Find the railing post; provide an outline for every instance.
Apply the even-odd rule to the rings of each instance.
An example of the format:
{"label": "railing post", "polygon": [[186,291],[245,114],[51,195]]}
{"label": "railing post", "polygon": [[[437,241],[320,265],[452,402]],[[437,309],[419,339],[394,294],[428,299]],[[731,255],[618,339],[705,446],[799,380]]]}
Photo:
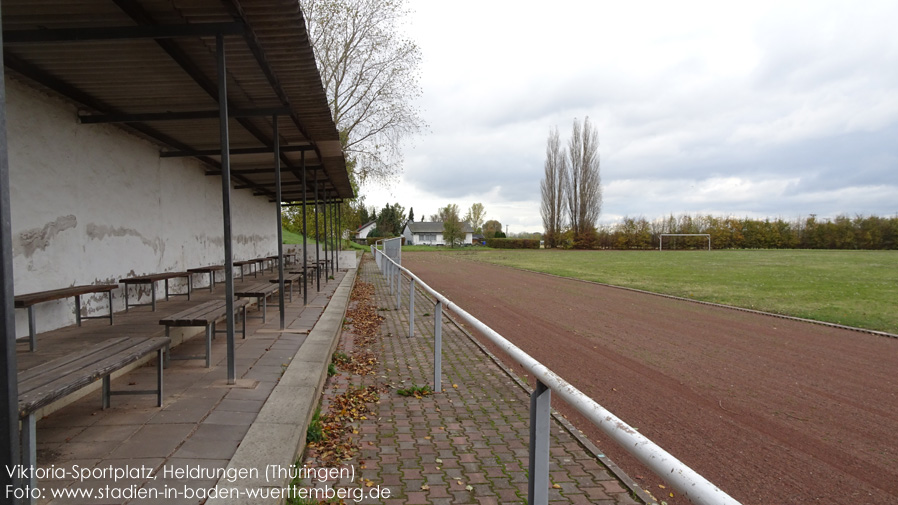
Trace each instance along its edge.
{"label": "railing post", "polygon": [[530,438],[529,459],[528,504],[535,505],[546,505],[548,501],[549,477],[549,448],[551,397],[551,390],[537,379],[535,391],[531,394],[530,411]]}
{"label": "railing post", "polygon": [[399,310],[401,306],[401,296],[402,274],[401,269],[397,264],[396,269],[396,310]]}
{"label": "railing post", "polygon": [[386,262],[387,268],[387,274],[389,278],[390,284],[390,294],[394,294],[394,286],[395,278],[393,272],[394,264],[389,261]]}
{"label": "railing post", "polygon": [[441,392],[441,352],[442,346],[441,337],[442,315],[442,303],[437,301],[434,308],[434,392]]}
{"label": "railing post", "polygon": [[413,338],[414,334],[414,330],[415,310],[414,304],[415,292],[415,282],[414,278],[410,278],[409,299],[409,332],[408,336]]}

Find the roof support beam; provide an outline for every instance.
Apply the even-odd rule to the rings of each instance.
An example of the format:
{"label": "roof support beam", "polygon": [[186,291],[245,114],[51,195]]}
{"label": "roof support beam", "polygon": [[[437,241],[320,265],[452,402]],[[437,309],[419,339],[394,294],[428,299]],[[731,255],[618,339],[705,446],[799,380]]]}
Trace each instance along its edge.
{"label": "roof support beam", "polygon": [[210,37],[220,35],[243,35],[247,30],[243,23],[231,22],[224,23],[181,24],[175,25],[151,25],[112,27],[69,28],[8,31],[3,34],[4,44],[44,43],[49,42],[69,42],[107,40],[164,39],[187,37]]}
{"label": "roof support beam", "polygon": [[[251,169],[231,169],[231,175],[241,175],[264,174],[272,174],[275,172],[275,168],[255,168]],[[296,174],[297,172],[296,168],[280,167],[280,173],[291,173]],[[306,170],[324,170],[323,165],[306,165]],[[216,171],[209,171],[205,172],[205,176],[216,176],[221,175],[220,169]]]}
{"label": "roof support beam", "polygon": [[[164,158],[177,157],[212,156],[220,154],[219,150],[212,149],[206,150],[193,150],[171,151],[164,151],[160,153],[160,157]],[[230,149],[230,155],[236,155],[265,154],[274,153],[274,147],[267,147],[244,148],[238,148]],[[314,147],[306,145],[304,146],[284,146],[280,148],[280,152],[291,152],[314,151]]]}
{"label": "roof support beam", "polygon": [[[170,40],[164,39],[156,39],[156,43],[212,98],[217,101],[222,100],[218,87],[215,82],[205,76],[204,72],[199,67],[177,44]],[[153,26],[157,25],[156,20],[139,4],[130,0],[112,0],[120,9],[139,25],[148,25]],[[272,146],[273,142],[266,132],[262,131],[246,118],[236,118],[237,122],[248,132],[266,146]],[[282,156],[282,161],[285,165],[292,166],[291,162],[286,156]],[[306,138],[311,138],[305,130],[300,130]],[[283,107],[290,107],[288,102],[282,101]],[[227,95],[223,98],[227,102]],[[272,191],[268,194],[273,196]]]}
{"label": "roof support beam", "polygon": [[[127,114],[105,114],[83,115],[79,116],[79,121],[84,124],[118,123],[186,120],[209,119],[219,119],[219,111],[215,110],[207,111],[194,111]],[[257,109],[239,109],[229,110],[228,114],[230,118],[264,117],[285,113],[287,109],[273,108],[259,108]]]}

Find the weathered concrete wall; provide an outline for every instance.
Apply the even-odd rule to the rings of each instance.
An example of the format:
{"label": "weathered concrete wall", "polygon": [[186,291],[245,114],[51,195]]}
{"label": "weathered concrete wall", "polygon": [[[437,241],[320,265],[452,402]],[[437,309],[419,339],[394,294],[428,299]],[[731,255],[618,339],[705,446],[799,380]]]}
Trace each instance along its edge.
{"label": "weathered concrete wall", "polygon": [[[224,262],[221,178],[204,176],[201,165],[192,159],[160,158],[158,147],[112,126],[78,124],[75,108],[57,99],[41,94],[18,82],[7,80],[7,109],[15,292],[21,294],[82,284],[113,283],[126,276],[181,270]],[[232,229],[235,261],[276,254],[276,208],[263,197],[253,197],[250,190],[232,190]],[[72,299],[36,306],[38,332],[74,323],[74,304]],[[83,313],[105,313],[105,295],[89,301]],[[24,309],[17,311],[17,336],[27,335],[27,319]],[[115,292],[116,311],[124,307],[121,288]],[[194,280],[201,285],[205,280],[198,277]]]}

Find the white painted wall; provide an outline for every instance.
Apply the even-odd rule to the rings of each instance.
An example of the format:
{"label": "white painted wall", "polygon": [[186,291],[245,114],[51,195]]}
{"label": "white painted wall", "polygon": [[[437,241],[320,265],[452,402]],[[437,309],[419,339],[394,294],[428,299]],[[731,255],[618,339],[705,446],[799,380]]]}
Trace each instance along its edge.
{"label": "white painted wall", "polygon": [[[79,125],[76,108],[7,78],[7,109],[13,251],[14,290],[20,294],[91,283],[114,283],[129,275],[151,274],[224,262],[221,178],[204,176],[201,165],[193,159],[159,158],[159,147],[109,125]],[[232,232],[235,261],[276,254],[276,206],[263,197],[253,197],[250,190],[232,190]],[[38,333],[74,323],[74,304],[72,299],[36,305]],[[90,299],[84,314],[106,313],[105,294]],[[26,311],[17,309],[17,336],[27,335]],[[116,311],[124,308],[122,289],[115,291]],[[206,281],[195,275],[198,285]]]}

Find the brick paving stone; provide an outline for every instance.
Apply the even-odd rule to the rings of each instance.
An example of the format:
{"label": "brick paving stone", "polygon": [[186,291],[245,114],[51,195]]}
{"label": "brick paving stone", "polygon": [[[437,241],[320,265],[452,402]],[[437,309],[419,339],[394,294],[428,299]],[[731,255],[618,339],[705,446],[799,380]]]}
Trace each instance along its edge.
{"label": "brick paving stone", "polygon": [[[444,317],[442,327],[442,392],[420,398],[399,396],[396,391],[413,386],[433,385],[433,304],[418,290],[416,295],[415,337],[408,337],[408,280],[403,280],[401,309],[396,309],[395,294],[390,294],[390,285],[367,255],[356,281],[374,285],[373,305],[384,319],[370,350],[377,359],[375,374],[362,376],[343,371],[328,380],[322,399],[323,407],[349,386],[380,386],[380,401],[375,405],[376,415],[354,423],[364,448],[345,464],[368,464],[361,476],[371,482],[349,484],[390,489],[390,498],[362,502],[404,505],[474,505],[526,503],[529,433],[529,395],[467,336]],[[604,465],[553,419],[550,437],[550,481],[559,485],[549,490],[550,503],[578,504],[609,500],[615,504],[636,504],[630,493]],[[341,351],[348,354],[359,347],[351,326],[341,335]],[[321,465],[308,457],[303,464]]]}

